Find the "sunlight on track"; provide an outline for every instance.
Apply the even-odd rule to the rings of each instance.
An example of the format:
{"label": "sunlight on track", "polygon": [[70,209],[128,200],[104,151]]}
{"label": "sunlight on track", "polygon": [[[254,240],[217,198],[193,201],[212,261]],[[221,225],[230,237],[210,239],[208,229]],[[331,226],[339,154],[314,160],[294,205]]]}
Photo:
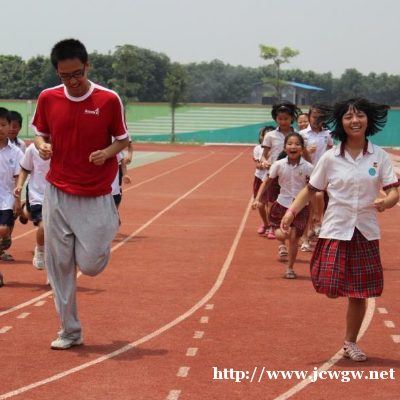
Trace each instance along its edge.
{"label": "sunlight on track", "polygon": [[[217,152],[212,152],[204,156],[199,158],[182,165],[178,167],[165,172],[149,179],[141,182],[124,190],[124,192],[142,185],[163,176],[185,167],[189,165],[207,158],[216,153]],[[49,296],[53,294],[52,290],[46,292],[39,296],[13,307],[6,310],[0,312],[0,317],[13,312],[19,310],[32,304]],[[33,232],[36,232],[37,228],[20,235],[14,238],[14,240],[24,237]],[[120,243],[111,248],[111,252],[122,245]],[[136,234],[142,230],[138,230],[131,235],[130,238],[136,235]],[[80,272],[77,273],[77,279],[83,274]],[[154,217],[151,221],[153,222],[155,219]],[[146,227],[149,225],[149,221],[146,225]],[[122,243],[124,243],[128,240],[126,240]]]}
{"label": "sunlight on track", "polygon": [[[251,205],[253,201],[253,197],[251,197],[246,209],[240,225],[229,252],[216,281],[208,293],[196,304],[190,309],[183,314],[164,326],[144,337],[125,346],[120,349],[61,373],[52,376],[48,378],[7,393],[0,396],[0,400],[10,398],[38,387],[65,377],[120,355],[158,336],[186,319],[208,302],[215,294],[222,284],[228,271],[243,231],[251,209]],[[186,197],[244,154],[245,153],[241,153],[207,178],[171,204],[165,209],[155,216],[155,217],[117,245],[112,249],[118,248],[133,237],[184,198]]]}
{"label": "sunlight on track", "polygon": [[[368,298],[368,305],[366,313],[358,338],[359,341],[367,330],[373,317],[375,309],[375,298]],[[272,400],[285,400],[296,394],[307,386],[312,382],[308,377],[293,387],[293,388],[279,396]],[[334,356],[320,367],[317,371],[319,374],[319,372],[328,370],[342,358],[342,350],[339,350]]]}

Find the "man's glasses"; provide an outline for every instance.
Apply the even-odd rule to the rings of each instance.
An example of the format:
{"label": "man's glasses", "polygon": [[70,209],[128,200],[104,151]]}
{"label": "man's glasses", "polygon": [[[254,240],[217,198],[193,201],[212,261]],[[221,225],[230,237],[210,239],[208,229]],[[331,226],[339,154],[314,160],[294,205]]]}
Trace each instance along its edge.
{"label": "man's glasses", "polygon": [[85,67],[80,71],[78,71],[73,74],[66,74],[60,73],[58,74],[61,80],[61,81],[65,82],[69,81],[73,78],[75,79],[79,79],[83,78],[85,71]]}

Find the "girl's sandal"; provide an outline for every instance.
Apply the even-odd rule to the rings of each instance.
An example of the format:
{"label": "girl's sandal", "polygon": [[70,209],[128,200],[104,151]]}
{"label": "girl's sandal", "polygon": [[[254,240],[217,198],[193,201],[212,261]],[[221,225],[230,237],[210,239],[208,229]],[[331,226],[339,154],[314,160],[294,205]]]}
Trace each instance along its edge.
{"label": "girl's sandal", "polygon": [[343,356],[349,358],[353,361],[358,362],[363,362],[367,361],[367,357],[365,353],[360,350],[360,349],[355,342],[353,342],[345,341],[343,349]]}
{"label": "girl's sandal", "polygon": [[288,279],[293,279],[297,278],[297,274],[291,269],[287,269],[285,273],[285,278]]}

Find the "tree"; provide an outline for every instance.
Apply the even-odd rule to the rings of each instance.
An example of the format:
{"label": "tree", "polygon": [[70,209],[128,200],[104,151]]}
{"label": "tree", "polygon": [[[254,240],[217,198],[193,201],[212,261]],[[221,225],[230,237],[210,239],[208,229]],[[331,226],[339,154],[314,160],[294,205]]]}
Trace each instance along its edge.
{"label": "tree", "polygon": [[284,47],[283,49],[279,50],[273,47],[269,47],[261,44],[259,46],[261,54],[260,55],[263,59],[268,60],[273,60],[276,67],[277,74],[276,79],[266,78],[270,82],[266,82],[272,84],[276,88],[279,101],[281,98],[281,88],[283,83],[280,76],[280,66],[284,63],[289,63],[291,58],[295,57],[301,53],[297,50],[294,50],[288,47]]}
{"label": "tree", "polygon": [[124,101],[160,101],[164,96],[164,83],[170,64],[169,58],[164,53],[158,53],[132,45],[128,45],[118,46],[114,54],[114,61],[112,65],[114,72],[114,77],[110,81],[114,89],[120,94]]}
{"label": "tree", "polygon": [[166,98],[168,101],[171,109],[172,115],[171,137],[170,139],[171,143],[175,143],[175,110],[182,105],[180,104],[185,101],[185,97],[188,85],[187,76],[183,69],[179,64],[175,63],[171,67],[170,71],[167,76],[164,82],[166,93]]}
{"label": "tree", "polygon": [[24,78],[26,67],[25,63],[20,56],[16,56],[6,55],[2,55],[0,58],[0,99],[18,99],[22,97],[22,93],[24,89]]}

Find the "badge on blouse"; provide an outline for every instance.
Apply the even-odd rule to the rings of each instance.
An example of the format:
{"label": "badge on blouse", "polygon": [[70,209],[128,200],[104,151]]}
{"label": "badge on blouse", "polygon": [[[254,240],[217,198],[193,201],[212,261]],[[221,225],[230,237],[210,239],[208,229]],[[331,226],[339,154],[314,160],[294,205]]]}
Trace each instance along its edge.
{"label": "badge on blouse", "polygon": [[9,164],[12,168],[14,165],[14,160],[13,159],[9,159]]}
{"label": "badge on blouse", "polygon": [[373,165],[374,168],[377,168],[378,167],[378,163],[376,162],[374,162]]}
{"label": "badge on blouse", "polygon": [[302,176],[303,175],[303,171],[301,169],[299,172],[299,176]]}
{"label": "badge on blouse", "polygon": [[376,175],[376,171],[375,168],[370,168],[368,172],[369,172],[370,176],[375,176]]}

